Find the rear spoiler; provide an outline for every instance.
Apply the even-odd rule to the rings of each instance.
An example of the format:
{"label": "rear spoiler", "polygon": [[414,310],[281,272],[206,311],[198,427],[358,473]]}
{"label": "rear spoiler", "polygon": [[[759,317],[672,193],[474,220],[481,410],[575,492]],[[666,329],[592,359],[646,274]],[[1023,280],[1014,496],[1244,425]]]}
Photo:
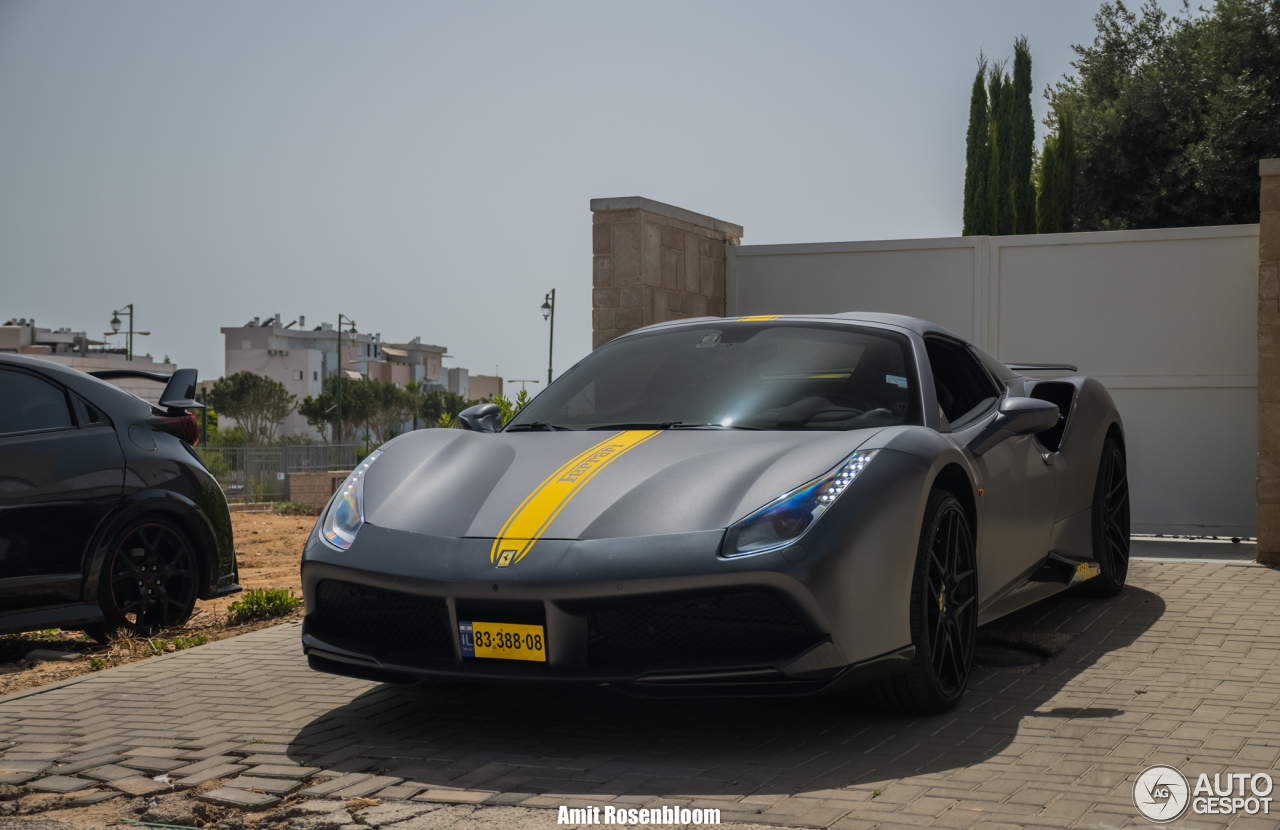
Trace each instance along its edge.
{"label": "rear spoiler", "polygon": [[1012,371],[1067,371],[1074,372],[1078,371],[1078,366],[1067,364],[1043,364],[1021,363],[1010,363],[1004,365]]}
{"label": "rear spoiler", "polygon": [[101,370],[87,372],[92,376],[104,380],[131,378],[167,383],[159,398],[159,405],[166,408],[179,409],[206,408],[195,397],[197,381],[197,369],[177,369],[172,375],[128,369]]}

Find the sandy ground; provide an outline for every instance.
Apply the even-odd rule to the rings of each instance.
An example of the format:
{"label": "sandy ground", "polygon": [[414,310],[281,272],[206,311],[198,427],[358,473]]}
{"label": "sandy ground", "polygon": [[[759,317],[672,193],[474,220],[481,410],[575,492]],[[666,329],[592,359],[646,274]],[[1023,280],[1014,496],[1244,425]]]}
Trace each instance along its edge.
{"label": "sandy ground", "polygon": [[[105,645],[95,643],[78,631],[50,631],[0,636],[0,695],[55,682],[92,671],[91,657],[103,661],[104,666],[119,665],[176,649],[186,637],[203,636],[212,641],[301,618],[301,608],[284,617],[237,626],[227,625],[227,609],[238,597],[232,596],[217,600],[197,602],[195,612],[187,625],[151,638],[151,642],[137,641]],[[259,513],[231,513],[241,584],[246,590],[257,588],[288,588],[301,597],[300,562],[303,544],[314,523],[313,516],[293,517]],[[72,662],[32,662],[25,659],[33,649],[48,649],[81,653],[82,657]]]}

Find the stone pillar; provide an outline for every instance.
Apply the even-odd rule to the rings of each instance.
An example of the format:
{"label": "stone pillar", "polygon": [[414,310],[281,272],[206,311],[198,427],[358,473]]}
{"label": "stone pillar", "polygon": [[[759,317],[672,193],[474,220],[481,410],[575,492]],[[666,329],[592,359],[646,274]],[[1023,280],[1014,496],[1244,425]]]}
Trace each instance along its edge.
{"label": "stone pillar", "polygon": [[740,244],[743,227],[640,197],[590,200],[593,214],[593,349],[630,330],[654,323],[701,316],[724,316],[726,296],[725,273],[727,246]]}
{"label": "stone pillar", "polygon": [[1258,448],[1256,493],[1257,505],[1257,560],[1265,564],[1280,564],[1280,158],[1261,160],[1259,166],[1261,179],[1259,244],[1260,248],[1258,336]]}

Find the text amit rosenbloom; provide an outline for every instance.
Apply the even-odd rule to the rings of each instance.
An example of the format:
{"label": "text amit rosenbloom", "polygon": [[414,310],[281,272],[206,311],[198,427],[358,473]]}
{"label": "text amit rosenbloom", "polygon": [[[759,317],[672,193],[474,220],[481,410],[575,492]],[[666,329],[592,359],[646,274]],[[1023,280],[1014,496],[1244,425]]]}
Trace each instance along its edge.
{"label": "text amit rosenbloom", "polygon": [[647,808],[616,808],[611,806],[579,808],[573,809],[561,806],[558,812],[557,824],[656,824],[661,825],[720,824],[720,809],[693,809],[670,806]]}

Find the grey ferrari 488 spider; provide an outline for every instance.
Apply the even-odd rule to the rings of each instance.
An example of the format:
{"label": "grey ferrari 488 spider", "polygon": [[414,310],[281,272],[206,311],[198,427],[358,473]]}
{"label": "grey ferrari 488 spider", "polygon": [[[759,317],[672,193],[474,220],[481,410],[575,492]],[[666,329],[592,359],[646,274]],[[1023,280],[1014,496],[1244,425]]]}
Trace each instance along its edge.
{"label": "grey ferrari 488 spider", "polygon": [[1088,596],[1113,596],[1125,584],[1129,534],[1124,433],[1108,390],[1090,377],[1034,380],[1005,365],[933,323],[898,315],[854,314],[694,319],[650,326],[610,341],[565,373],[505,426],[491,403],[464,411],[459,429],[414,431],[398,437],[365,459],[334,495],[307,543],[301,568],[307,609],[302,641],[313,669],[400,684],[434,677],[609,684],[644,695],[806,694],[870,685],[885,704],[920,713],[953,707],[970,679],[977,626],[1072,586]]}

